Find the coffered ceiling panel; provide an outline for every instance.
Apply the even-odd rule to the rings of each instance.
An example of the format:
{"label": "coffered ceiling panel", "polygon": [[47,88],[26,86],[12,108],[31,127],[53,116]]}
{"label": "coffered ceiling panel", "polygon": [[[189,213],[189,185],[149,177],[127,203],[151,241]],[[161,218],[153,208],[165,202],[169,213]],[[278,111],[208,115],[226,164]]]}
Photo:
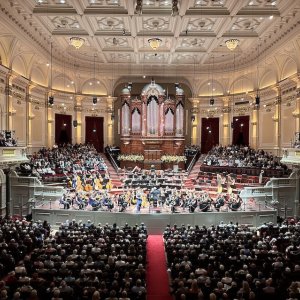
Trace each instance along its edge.
{"label": "coffered ceiling panel", "polygon": [[[260,52],[267,51],[275,51],[283,38],[298,26],[300,11],[300,0],[147,0],[143,0],[141,8],[137,6],[138,0],[10,0],[0,2],[0,17],[10,15],[10,20],[5,21],[13,34],[27,40],[28,44],[49,56],[50,40],[54,47],[57,62],[67,62],[76,59],[76,63],[83,69],[93,62],[94,53],[98,58],[97,63],[108,64],[117,61],[124,70],[128,63],[137,65],[142,62],[154,65],[159,69],[167,65],[178,64],[184,69],[186,65],[192,65],[196,62],[205,66],[210,63],[210,57],[214,55],[214,63],[219,65],[220,69],[229,67],[234,55],[239,64],[257,63],[257,47],[260,45]],[[79,50],[75,50],[70,44],[70,37],[83,37],[84,44]],[[226,46],[226,41],[233,38],[238,40],[238,47],[232,53]],[[159,38],[161,42],[157,50],[152,50],[148,42],[149,38]],[[173,2],[178,3],[177,10],[172,11]],[[186,66],[187,71],[191,70]]]}

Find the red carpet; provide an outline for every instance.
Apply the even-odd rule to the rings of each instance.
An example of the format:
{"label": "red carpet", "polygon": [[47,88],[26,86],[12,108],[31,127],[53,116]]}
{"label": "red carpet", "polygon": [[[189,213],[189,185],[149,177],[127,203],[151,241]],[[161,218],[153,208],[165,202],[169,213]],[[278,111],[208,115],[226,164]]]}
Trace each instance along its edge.
{"label": "red carpet", "polygon": [[148,263],[147,268],[147,300],[173,300],[169,292],[169,281],[167,271],[166,261],[164,249],[163,237],[160,235],[149,235],[147,241],[147,259]]}

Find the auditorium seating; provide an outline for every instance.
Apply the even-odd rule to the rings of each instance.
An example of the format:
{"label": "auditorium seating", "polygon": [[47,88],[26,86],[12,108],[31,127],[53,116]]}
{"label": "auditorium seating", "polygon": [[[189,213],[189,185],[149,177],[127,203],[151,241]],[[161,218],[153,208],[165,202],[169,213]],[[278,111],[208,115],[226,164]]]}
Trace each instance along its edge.
{"label": "auditorium seating", "polygon": [[218,226],[203,227],[199,226],[192,227],[188,225],[176,226],[167,226],[164,233],[165,245],[171,278],[171,286],[175,299],[276,299],[280,300],[300,298],[300,222],[295,224],[294,219],[292,224],[280,226],[275,226],[271,224],[266,224],[257,229],[251,229],[246,226],[241,226],[231,223],[226,225],[222,223]]}
{"label": "auditorium seating", "polygon": [[[55,233],[50,233],[50,228],[48,224],[39,222],[34,223],[23,221],[0,220],[1,240],[0,269],[2,277],[8,274],[1,283],[0,299],[48,300],[55,299],[72,300],[91,299],[95,293],[101,296],[93,299],[119,299],[114,297],[126,296],[131,299],[145,299],[146,295],[145,282],[146,270],[146,247],[147,231],[144,224],[132,226],[126,225],[119,227],[115,224],[95,225],[89,221],[85,223],[73,221],[65,221]],[[20,298],[16,297],[20,294]]]}

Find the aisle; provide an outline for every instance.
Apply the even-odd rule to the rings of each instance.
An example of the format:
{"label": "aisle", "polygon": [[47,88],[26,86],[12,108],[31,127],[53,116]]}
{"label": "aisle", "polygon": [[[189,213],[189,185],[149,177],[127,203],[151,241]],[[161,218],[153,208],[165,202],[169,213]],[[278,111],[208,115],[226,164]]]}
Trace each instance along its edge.
{"label": "aisle", "polygon": [[147,300],[173,300],[169,292],[169,282],[167,270],[163,239],[162,235],[149,235],[147,241],[147,259],[148,263],[147,268]]}

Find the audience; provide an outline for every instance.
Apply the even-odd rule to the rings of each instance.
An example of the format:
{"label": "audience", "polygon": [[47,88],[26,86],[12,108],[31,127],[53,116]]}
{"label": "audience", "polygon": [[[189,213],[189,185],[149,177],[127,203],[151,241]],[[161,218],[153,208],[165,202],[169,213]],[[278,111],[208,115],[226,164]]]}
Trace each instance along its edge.
{"label": "audience", "polygon": [[147,230],[144,224],[132,226],[102,225],[97,226],[90,222],[85,223],[73,221],[67,221],[61,225],[58,231],[52,233],[48,224],[39,222],[35,223],[23,221],[1,220],[0,251],[0,264],[2,278],[6,273],[5,281],[0,281],[0,299],[44,300],[51,299],[75,300],[86,299],[145,299],[146,295],[145,281],[146,249]]}
{"label": "audience", "polygon": [[205,159],[203,163],[206,165],[219,166],[242,167],[256,168],[267,169],[275,169],[287,171],[287,165],[281,164],[279,158],[263,150],[256,150],[246,146],[231,145],[229,146],[222,146],[218,145],[211,149]]}
{"label": "audience", "polygon": [[263,226],[257,230],[251,229],[246,226],[240,226],[231,224],[225,225],[206,227],[195,226],[195,228],[188,226],[175,227],[168,226],[164,231],[165,244],[172,282],[172,287],[175,299],[256,299],[300,299],[300,224],[279,227],[271,225]]}
{"label": "audience", "polygon": [[97,152],[93,145],[89,145],[77,144],[73,145],[69,144],[61,147],[56,146],[51,149],[42,148],[36,154],[36,152],[32,155],[30,163],[32,164],[34,168],[41,176],[45,174],[49,174],[54,175],[58,173],[64,173],[71,174],[82,173],[86,171],[92,170],[101,171],[106,171],[107,167],[103,159]]}

